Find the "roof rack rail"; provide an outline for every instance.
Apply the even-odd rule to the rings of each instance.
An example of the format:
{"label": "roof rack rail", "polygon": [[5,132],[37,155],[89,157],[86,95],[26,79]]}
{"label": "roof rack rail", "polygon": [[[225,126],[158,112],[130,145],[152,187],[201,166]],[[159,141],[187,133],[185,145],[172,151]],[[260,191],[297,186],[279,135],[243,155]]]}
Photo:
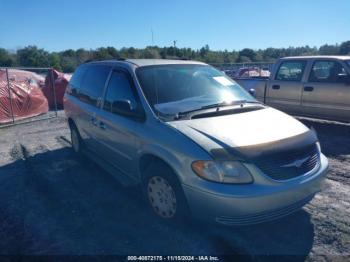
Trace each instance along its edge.
{"label": "roof rack rail", "polygon": [[88,63],[95,61],[97,60],[91,59],[87,59],[89,60],[85,60],[83,63],[83,64]]}

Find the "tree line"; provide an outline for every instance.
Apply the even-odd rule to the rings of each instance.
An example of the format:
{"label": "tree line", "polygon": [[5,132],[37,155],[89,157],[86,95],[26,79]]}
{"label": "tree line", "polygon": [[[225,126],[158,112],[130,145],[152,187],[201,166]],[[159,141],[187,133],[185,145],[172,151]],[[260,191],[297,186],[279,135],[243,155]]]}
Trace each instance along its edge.
{"label": "tree line", "polygon": [[68,72],[73,72],[78,65],[87,61],[96,60],[116,59],[127,58],[152,58],[175,59],[197,60],[212,64],[237,63],[262,62],[272,62],[281,57],[289,56],[312,55],[350,55],[350,40],[340,44],[330,45],[326,44],[319,47],[311,47],[307,45],[300,47],[276,48],[270,48],[254,50],[249,48],[245,48],[239,51],[234,50],[230,51],[226,50],[220,51],[211,50],[208,45],[198,49],[170,47],[147,46],[146,48],[136,48],[132,47],[117,49],[113,47],[101,47],[93,50],[79,49],[75,50],[71,49],[59,52],[49,52],[36,46],[28,46],[12,52],[0,47],[0,66],[47,67],[53,67],[59,71]]}

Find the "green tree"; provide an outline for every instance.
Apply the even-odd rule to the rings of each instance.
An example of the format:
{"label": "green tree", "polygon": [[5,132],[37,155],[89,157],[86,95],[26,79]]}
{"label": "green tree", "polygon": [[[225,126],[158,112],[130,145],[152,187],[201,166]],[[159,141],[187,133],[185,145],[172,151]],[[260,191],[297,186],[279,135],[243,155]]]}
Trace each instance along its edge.
{"label": "green tree", "polygon": [[340,52],[339,48],[340,49],[338,45],[329,45],[327,44],[320,46],[319,50],[319,54],[322,55],[336,55],[340,53]]}
{"label": "green tree", "polygon": [[94,57],[93,55],[94,60],[106,60],[114,58],[109,54],[109,53],[107,49],[108,48],[101,47],[94,51]]}
{"label": "green tree", "polygon": [[81,48],[77,50],[76,50],[75,54],[76,58],[76,61],[78,65],[79,65],[89,60],[91,60],[93,59],[93,55],[91,51],[88,51],[82,48]]}
{"label": "green tree", "polygon": [[63,56],[62,55],[60,65],[64,73],[65,72],[70,73],[74,72],[75,68],[77,67],[77,63],[75,57]]}
{"label": "green tree", "polygon": [[19,50],[15,53],[12,53],[0,47],[0,66],[22,66],[45,67],[52,66],[57,69],[66,72],[73,72],[77,66],[89,60],[97,60],[127,58],[159,58],[182,59],[189,59],[203,61],[209,63],[226,63],[226,64],[238,62],[244,63],[255,62],[272,62],[281,57],[289,56],[312,55],[320,54],[323,55],[345,55],[350,54],[350,40],[337,45],[323,45],[319,48],[307,46],[280,48],[270,48],[255,50],[249,48],[245,48],[239,51],[231,50],[217,51],[211,50],[207,44],[198,50],[189,48],[180,48],[172,46],[166,47],[151,46],[141,49],[130,47],[124,47],[120,49],[113,47],[101,47],[94,50],[86,50],[82,48],[76,50],[70,49],[59,52],[48,52],[35,46],[28,46]]}
{"label": "green tree", "polygon": [[238,62],[241,63],[249,63],[253,61],[248,57],[246,56],[239,56]]}
{"label": "green tree", "polygon": [[239,61],[242,62],[244,62],[241,60],[247,60],[247,57],[249,61],[255,61],[256,53],[253,49],[246,48],[242,50],[239,53]]}
{"label": "green tree", "polygon": [[114,59],[118,59],[119,57],[119,53],[117,49],[113,47],[107,47],[107,50],[111,58],[112,57]]}
{"label": "green tree", "polygon": [[201,57],[204,58],[206,55],[210,50],[209,45],[205,45],[205,46],[201,48],[199,52]]}
{"label": "green tree", "polygon": [[24,48],[17,51],[17,55],[18,63],[21,66],[36,67],[46,67],[50,66],[49,57],[49,53],[43,49],[39,49],[35,46],[29,46]]}
{"label": "green tree", "polygon": [[57,53],[53,53],[49,54],[49,66],[54,68],[59,71],[63,71],[62,70],[61,66],[60,61],[61,60],[59,54]]}
{"label": "green tree", "polygon": [[152,58],[157,59],[161,58],[161,56],[157,49],[158,48],[151,47],[147,47],[142,53],[142,58]]}
{"label": "green tree", "polygon": [[344,55],[350,55],[350,41],[345,41],[347,42],[343,42],[340,46],[339,50],[339,54]]}
{"label": "green tree", "polygon": [[0,66],[11,67],[9,66],[14,66],[15,64],[15,62],[13,58],[8,51],[2,48],[0,48]]}

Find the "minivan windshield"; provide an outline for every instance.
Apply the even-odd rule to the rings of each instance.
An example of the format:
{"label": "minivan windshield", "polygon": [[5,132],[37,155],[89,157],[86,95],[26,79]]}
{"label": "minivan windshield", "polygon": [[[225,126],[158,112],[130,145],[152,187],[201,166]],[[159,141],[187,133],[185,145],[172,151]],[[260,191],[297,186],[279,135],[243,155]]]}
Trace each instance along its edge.
{"label": "minivan windshield", "polygon": [[136,73],[143,91],[149,103],[155,111],[161,115],[167,116],[176,115],[182,112],[186,112],[217,104],[220,105],[231,104],[242,101],[247,102],[257,102],[253,97],[235,82],[219,70],[207,65],[193,64],[174,64],[169,65],[158,65],[141,67],[137,69]]}
{"label": "minivan windshield", "polygon": [[346,60],[347,63],[350,68],[350,60]]}

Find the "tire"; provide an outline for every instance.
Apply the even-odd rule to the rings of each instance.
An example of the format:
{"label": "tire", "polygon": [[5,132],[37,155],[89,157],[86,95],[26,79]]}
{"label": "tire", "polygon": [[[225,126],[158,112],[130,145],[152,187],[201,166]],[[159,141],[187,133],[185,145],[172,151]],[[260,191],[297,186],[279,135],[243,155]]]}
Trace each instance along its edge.
{"label": "tire", "polygon": [[143,182],[143,191],[147,202],[154,215],[163,221],[172,222],[186,222],[190,216],[190,212],[188,206],[181,184],[171,168],[162,163],[156,163],[149,166],[144,173]]}
{"label": "tire", "polygon": [[74,124],[71,124],[70,127],[71,135],[71,139],[72,147],[73,149],[76,154],[81,154],[83,146],[81,137],[78,130]]}

